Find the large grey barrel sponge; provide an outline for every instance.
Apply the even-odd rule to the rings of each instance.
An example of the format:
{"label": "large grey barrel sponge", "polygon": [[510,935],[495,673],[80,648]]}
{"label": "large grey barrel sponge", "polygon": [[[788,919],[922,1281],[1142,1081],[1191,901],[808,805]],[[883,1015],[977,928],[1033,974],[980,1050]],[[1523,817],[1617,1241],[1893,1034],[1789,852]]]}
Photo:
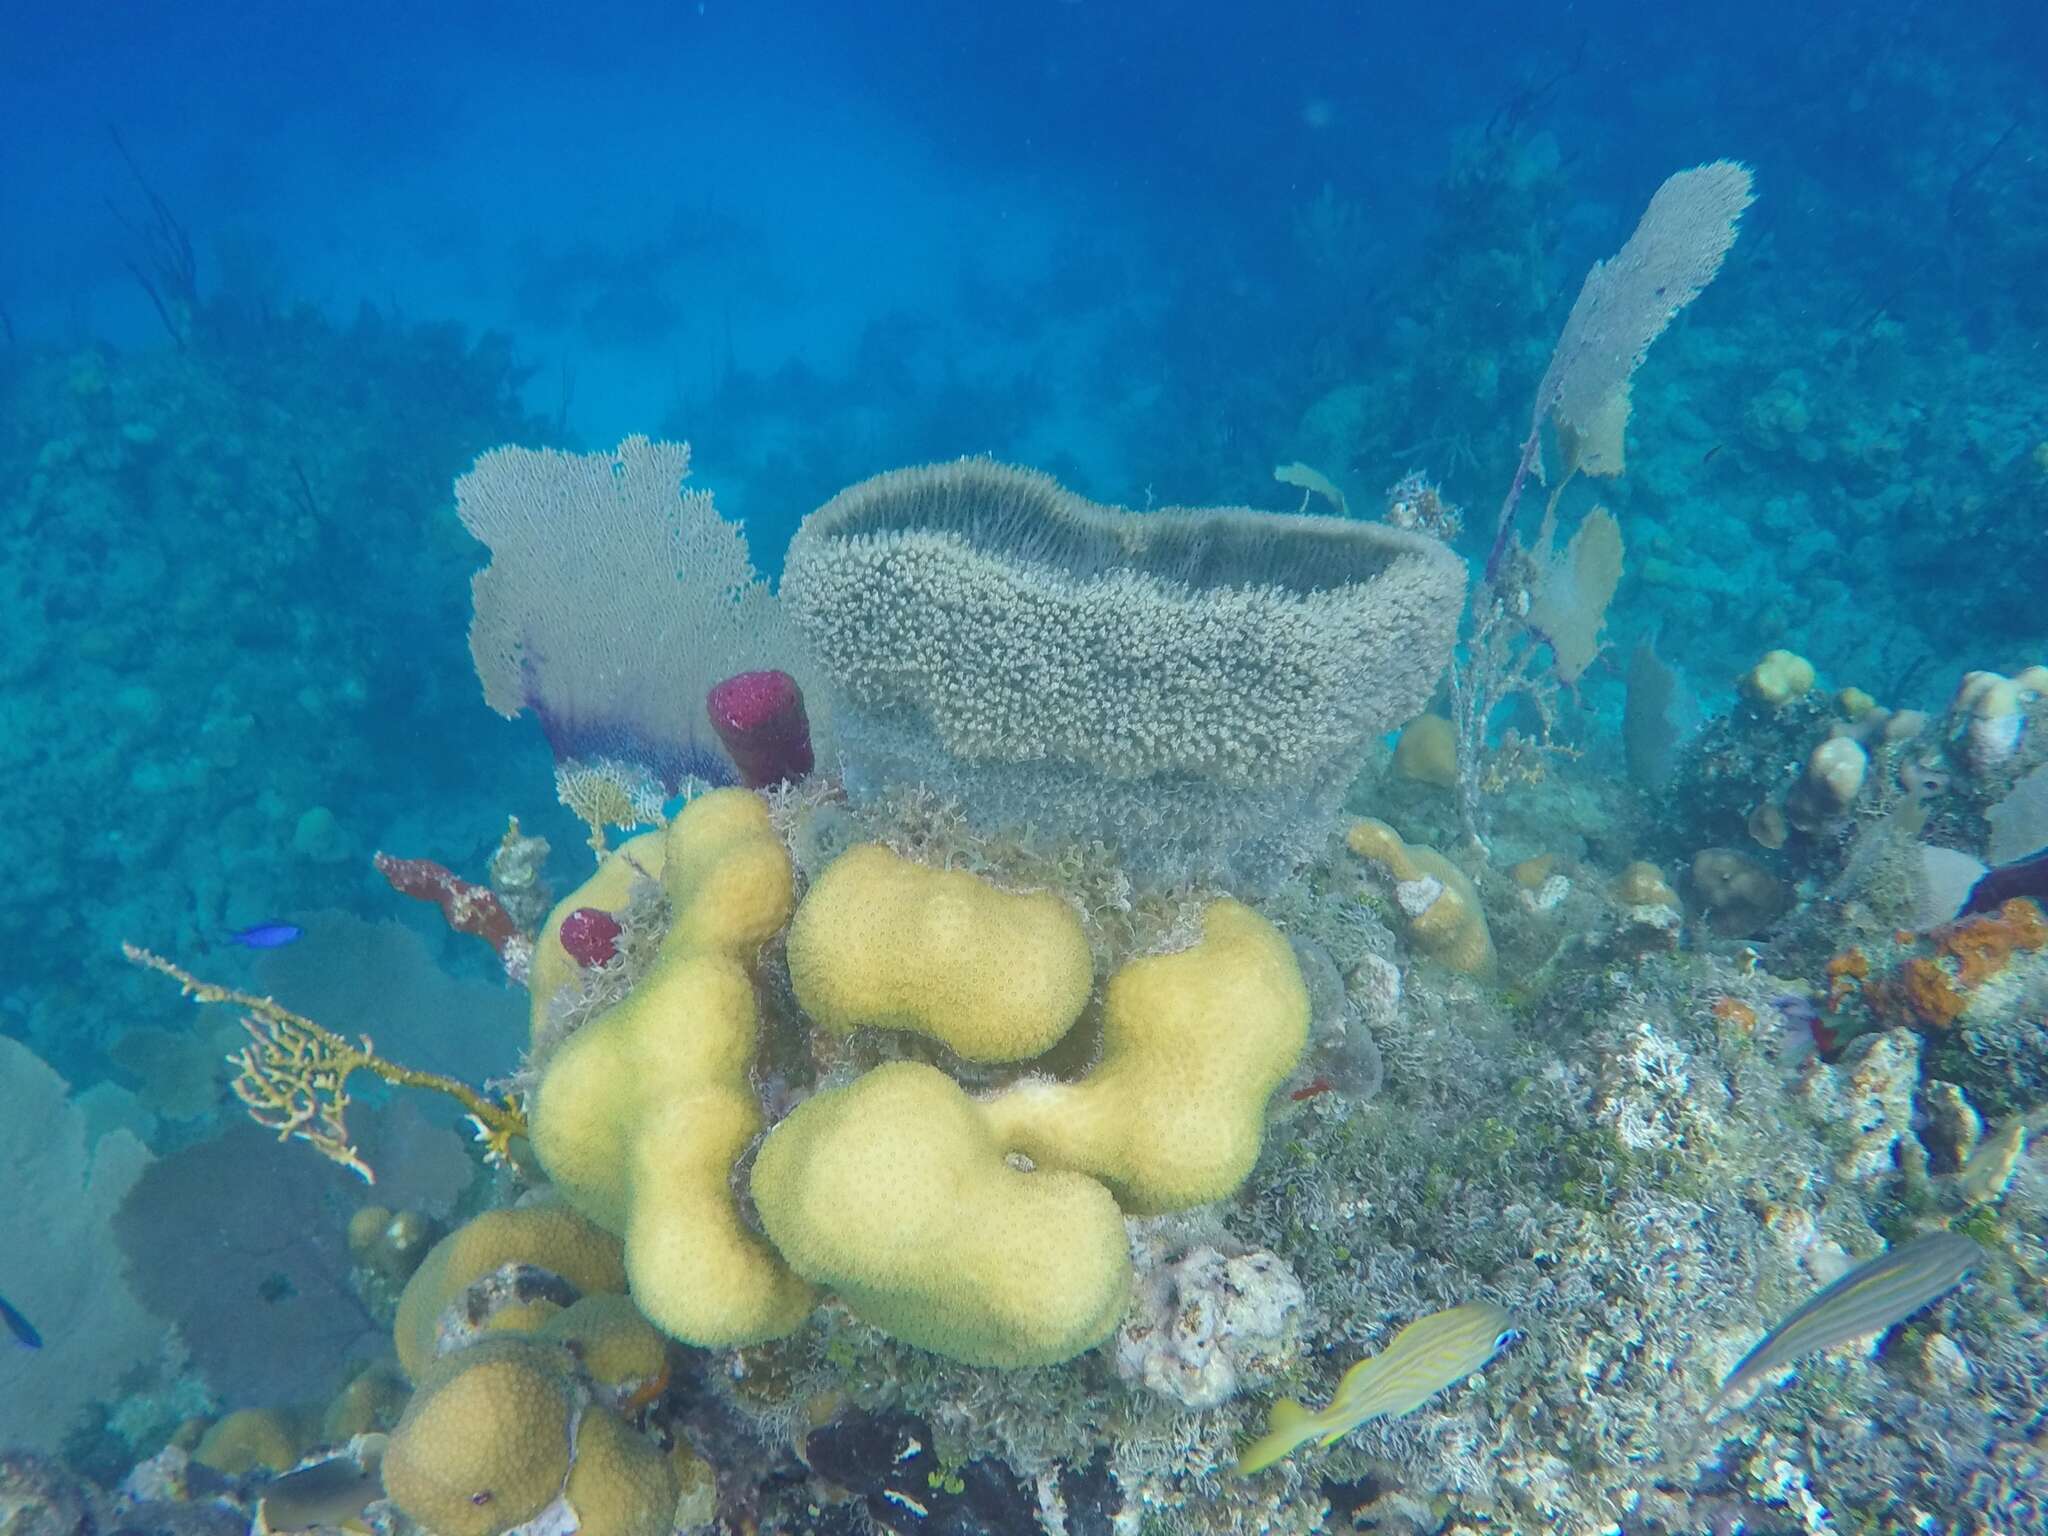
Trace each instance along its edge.
{"label": "large grey barrel sponge", "polygon": [[1318,845],[1372,737],[1420,711],[1448,661],[1464,596],[1464,564],[1437,540],[1375,524],[1232,508],[1135,512],[1093,504],[1039,473],[980,458],[885,473],[843,491],[807,518],[790,545],[781,594],[837,695],[849,787],[856,795],[917,783],[957,797],[979,822],[1117,844],[1140,873],[1244,882],[1246,858],[1289,859]]}

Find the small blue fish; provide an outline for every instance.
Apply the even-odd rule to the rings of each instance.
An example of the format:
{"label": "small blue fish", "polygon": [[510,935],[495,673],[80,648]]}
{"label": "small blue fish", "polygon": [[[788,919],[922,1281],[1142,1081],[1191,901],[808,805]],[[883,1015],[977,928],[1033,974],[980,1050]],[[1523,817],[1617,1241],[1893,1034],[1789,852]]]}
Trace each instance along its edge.
{"label": "small blue fish", "polygon": [[22,1314],[2,1297],[0,1297],[0,1317],[22,1346],[33,1349],[41,1348],[43,1342],[41,1336]]}
{"label": "small blue fish", "polygon": [[271,921],[246,927],[230,935],[230,942],[252,949],[271,949],[288,945],[301,937],[304,930],[298,925],[281,921]]}

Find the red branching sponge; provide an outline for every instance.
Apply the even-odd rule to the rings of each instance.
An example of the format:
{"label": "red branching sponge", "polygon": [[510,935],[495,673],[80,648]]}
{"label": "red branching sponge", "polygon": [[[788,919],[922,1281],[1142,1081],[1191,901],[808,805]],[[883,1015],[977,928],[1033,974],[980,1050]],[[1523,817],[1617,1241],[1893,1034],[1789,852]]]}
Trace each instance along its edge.
{"label": "red branching sponge", "polygon": [[616,942],[621,932],[621,925],[609,912],[593,907],[583,907],[573,911],[564,918],[557,933],[563,950],[581,967],[588,968],[609,962],[617,953]]}
{"label": "red branching sponge", "polygon": [[748,788],[801,779],[813,770],[814,760],[809,725],[800,689],[793,677],[779,669],[741,673],[712,686],[706,698],[711,723]]}
{"label": "red branching sponge", "polygon": [[380,851],[374,855],[373,864],[394,889],[407,896],[438,904],[451,930],[485,939],[505,959],[522,944],[525,937],[492,889],[461,879],[443,865],[431,860],[394,858]]}

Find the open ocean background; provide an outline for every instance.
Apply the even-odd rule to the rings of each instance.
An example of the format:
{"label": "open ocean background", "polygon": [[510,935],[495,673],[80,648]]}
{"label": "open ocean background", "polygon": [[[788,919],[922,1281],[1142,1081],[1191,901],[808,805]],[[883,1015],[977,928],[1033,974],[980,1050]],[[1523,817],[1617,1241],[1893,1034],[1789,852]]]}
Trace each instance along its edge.
{"label": "open ocean background", "polygon": [[[116,954],[125,936],[235,981],[267,978],[223,933],[274,916],[307,922],[298,997],[341,996],[397,919],[441,962],[484,982],[490,957],[390,895],[367,861],[379,847],[478,873],[512,812],[554,839],[558,888],[581,867],[580,832],[556,807],[540,732],[484,709],[465,648],[468,576],[484,557],[453,518],[450,481],[496,442],[606,448],[633,431],[691,439],[698,472],[771,573],[799,518],[845,483],[900,464],[975,452],[1033,464],[1103,502],[1294,504],[1271,468],[1300,458],[1334,477],[1364,516],[1404,471],[1426,469],[1467,509],[1468,542],[1490,527],[1543,365],[1588,263],[1617,249],[1665,175],[1722,156],[1754,166],[1759,197],[1727,269],[1638,377],[1628,476],[1602,489],[1628,539],[1629,573],[1609,623],[1616,657],[1646,636],[1710,698],[1764,648],[1783,644],[1890,700],[1935,708],[1959,669],[2040,660],[2048,382],[2048,11],[2036,4],[1442,5],[1140,3],[242,4],[16,4],[0,58],[0,853],[5,865],[0,1020],[74,1082],[150,1091],[187,1013]],[[479,1074],[507,1067],[512,1037],[464,1051],[388,1023],[390,1049]],[[1621,693],[1611,658],[1586,680],[1585,744],[1598,753]],[[178,1119],[156,1105],[152,1140],[175,1143]]]}

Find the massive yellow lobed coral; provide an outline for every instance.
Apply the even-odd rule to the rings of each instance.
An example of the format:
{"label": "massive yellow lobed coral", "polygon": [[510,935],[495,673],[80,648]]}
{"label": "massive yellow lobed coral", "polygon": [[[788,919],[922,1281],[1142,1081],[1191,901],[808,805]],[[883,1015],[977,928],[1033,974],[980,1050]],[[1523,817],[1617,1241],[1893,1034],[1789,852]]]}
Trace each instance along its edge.
{"label": "massive yellow lobed coral", "polygon": [[1076,1173],[1011,1168],[983,1110],[943,1073],[922,1064],[896,1061],[804,1102],[765,1139],[752,1174],[752,1191],[765,1228],[801,1275],[836,1290],[862,1319],[899,1339],[972,1364],[1020,1368],[1063,1361],[1102,1341],[1121,1319],[1131,1269],[1122,1215],[1107,1188]]}
{"label": "massive yellow lobed coral", "polygon": [[1030,1059],[1051,1048],[1071,1027],[1088,1000],[1093,982],[1091,951],[1079,920],[1068,906],[1050,892],[1010,893],[970,873],[921,866],[877,844],[854,847],[834,860],[810,888],[789,929],[787,954],[794,994],[814,1023],[839,1032],[869,1025],[909,1030],[940,1041],[969,1061],[1006,1062]]}
{"label": "massive yellow lobed coral", "polygon": [[792,989],[815,1023],[834,1030],[874,1025],[915,1030],[973,1061],[1028,1061],[1060,1040],[1089,1006],[1092,952],[1077,915],[1053,894],[1014,894],[977,875],[924,867],[876,845],[856,846],[821,873],[792,921],[792,867],[759,796],[726,790],[697,799],[665,831],[655,859],[675,917],[655,956],[628,996],[569,1036],[547,1062],[529,1109],[534,1151],[567,1202],[621,1239],[633,1303],[665,1334],[707,1348],[758,1342],[794,1330],[827,1285],[866,1321],[902,1339],[971,1363],[1014,1366],[1062,1361],[1103,1340],[1119,1321],[1130,1274],[1123,1213],[1178,1210],[1229,1196],[1257,1158],[1268,1100],[1303,1053],[1311,1007],[1288,941],[1253,909],[1224,898],[1204,909],[1198,943],[1124,965],[1103,990],[1101,1059],[1074,1083],[1027,1079],[979,1103],[934,1067],[898,1061],[807,1099],[765,1138],[749,1177],[765,1240],[740,1213],[730,1176],[765,1122],[749,1080],[760,1019],[752,964],[785,923]]}
{"label": "massive yellow lobed coral", "polygon": [[1227,898],[1204,909],[1201,941],[1183,951],[1133,960],[1112,976],[1105,989],[1102,1060],[1078,1083],[1023,1082],[992,1099],[986,1109],[998,1140],[1042,1166],[1079,1170],[1106,1182],[1128,1212],[1157,1214],[1225,1198],[1241,1185],[1257,1159],[1269,1097],[1296,1066],[1307,1041],[1311,1005],[1299,967],[1285,938],[1258,912]]}
{"label": "massive yellow lobed coral", "polygon": [[764,1123],[748,1077],[760,1018],[749,967],[761,945],[789,919],[794,873],[761,799],[747,791],[722,789],[694,800],[666,829],[662,873],[674,920],[655,959],[629,996],[568,1038],[551,1059],[529,1106],[532,1143],[542,1165],[575,1208],[622,1237],[631,1292],[642,1311],[666,1333],[690,1343],[715,1348],[760,1341],[794,1330],[814,1303],[810,1290],[743,1220],[729,1185],[730,1170]]}

